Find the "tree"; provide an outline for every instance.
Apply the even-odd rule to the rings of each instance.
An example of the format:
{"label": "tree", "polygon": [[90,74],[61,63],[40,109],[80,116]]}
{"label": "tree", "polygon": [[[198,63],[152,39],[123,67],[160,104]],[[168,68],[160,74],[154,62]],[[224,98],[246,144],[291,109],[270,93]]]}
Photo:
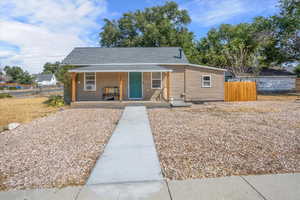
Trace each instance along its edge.
{"label": "tree", "polygon": [[210,30],[207,35],[198,42],[197,47],[199,54],[199,63],[226,68],[235,74],[247,72],[250,67],[258,70],[263,67],[267,67],[279,65],[286,62],[290,62],[299,61],[300,57],[300,0],[280,0],[280,13],[276,15],[267,18],[263,17],[256,17],[252,23],[243,23],[235,25],[222,24],[219,28]]}
{"label": "tree", "polygon": [[55,74],[55,76],[58,71],[60,67],[60,62],[56,61],[55,63],[51,63],[49,62],[45,63],[43,67],[43,72],[41,73],[46,74]]}
{"label": "tree", "polygon": [[225,68],[237,75],[248,71],[249,67],[258,66],[260,61],[259,55],[260,53],[259,44],[254,35],[255,30],[251,24],[246,23],[242,23],[237,25],[222,24],[218,29],[212,29],[208,32],[207,37],[201,39],[198,44],[197,48],[199,52],[200,58],[199,62],[213,66]]}
{"label": "tree", "polygon": [[57,80],[64,84],[65,86],[70,84],[71,79],[70,78],[70,73],[68,73],[68,69],[69,70],[76,67],[77,66],[67,65],[61,65],[63,66],[59,67],[58,71],[56,72],[56,76]]}
{"label": "tree", "polygon": [[265,64],[274,65],[279,65],[285,62],[291,62],[296,61],[300,59],[300,0],[280,0],[279,3],[280,13],[276,15],[266,18],[262,17],[258,17],[254,20],[253,24],[256,29],[257,38],[260,39],[262,50],[263,48],[263,54],[265,57]]}
{"label": "tree", "polygon": [[280,0],[280,13],[272,18],[274,21],[276,29],[274,31],[275,36],[278,40],[278,43],[282,54],[284,55],[285,61],[295,61],[300,60],[300,0]]}
{"label": "tree", "polygon": [[18,82],[21,84],[32,84],[33,80],[33,78],[26,70],[25,73],[24,71],[22,75],[19,79]]}
{"label": "tree", "polygon": [[300,78],[300,64],[299,64],[294,68],[294,72],[297,76],[298,77]]}
{"label": "tree", "polygon": [[11,77],[11,80],[12,82],[16,82],[22,84],[31,84],[33,79],[30,74],[26,71],[22,71],[24,70],[20,67],[18,66],[5,66],[4,70],[6,74],[7,75]]}
{"label": "tree", "polygon": [[195,52],[193,40],[194,34],[188,30],[187,26],[191,21],[187,11],[185,10],[180,10],[175,2],[167,2],[166,5],[147,8],[143,11],[139,10],[132,12],[124,13],[120,19],[114,20],[105,19],[104,22],[105,23],[100,34],[100,45],[104,47],[158,47],[179,46],[183,48],[187,56],[191,62],[195,59]]}

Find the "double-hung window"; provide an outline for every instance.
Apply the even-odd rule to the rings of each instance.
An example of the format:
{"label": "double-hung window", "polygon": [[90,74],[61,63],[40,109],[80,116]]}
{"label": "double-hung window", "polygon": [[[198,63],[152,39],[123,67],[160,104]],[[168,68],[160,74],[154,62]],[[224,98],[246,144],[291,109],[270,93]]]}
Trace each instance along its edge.
{"label": "double-hung window", "polygon": [[203,75],[202,78],[202,87],[205,88],[210,88],[212,86],[211,81],[211,75]]}
{"label": "double-hung window", "polygon": [[94,72],[87,72],[85,73],[84,74],[84,90],[89,91],[96,91],[96,73]]}
{"label": "double-hung window", "polygon": [[162,87],[162,73],[160,72],[152,72],[151,77],[151,88],[154,89],[161,89]]}

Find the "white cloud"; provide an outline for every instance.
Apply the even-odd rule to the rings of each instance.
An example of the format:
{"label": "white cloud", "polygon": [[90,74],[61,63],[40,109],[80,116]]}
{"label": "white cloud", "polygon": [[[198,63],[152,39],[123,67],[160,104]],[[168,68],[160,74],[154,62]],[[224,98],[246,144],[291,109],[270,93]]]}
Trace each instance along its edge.
{"label": "white cloud", "polygon": [[100,26],[96,20],[108,12],[106,10],[107,6],[105,0],[28,0],[24,1],[16,0],[0,0],[0,6],[3,10],[0,14],[0,41],[13,46],[17,46],[19,50],[10,50],[9,46],[0,48],[0,64],[20,64],[27,70],[33,73],[41,71],[44,63],[50,61],[55,61],[63,59],[71,50],[74,46],[93,46],[97,44],[97,41],[93,41],[89,39],[89,35],[100,30]]}
{"label": "white cloud", "polygon": [[228,20],[232,20],[236,17],[243,17],[240,15],[257,15],[261,14],[266,11],[275,10],[277,0],[263,0],[265,1],[257,0],[200,0],[193,0],[186,3],[182,3],[181,7],[188,10],[190,14],[193,21],[200,25],[204,27],[208,27],[218,25],[222,23],[228,23]]}

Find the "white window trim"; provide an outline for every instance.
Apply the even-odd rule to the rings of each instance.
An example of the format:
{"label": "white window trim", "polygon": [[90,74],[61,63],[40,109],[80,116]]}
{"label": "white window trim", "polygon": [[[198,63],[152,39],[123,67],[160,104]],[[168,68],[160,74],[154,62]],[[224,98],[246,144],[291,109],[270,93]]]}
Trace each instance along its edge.
{"label": "white window trim", "polygon": [[[202,83],[202,88],[211,88],[212,86],[212,76],[210,75],[202,75],[201,81]],[[204,77],[210,77],[210,85],[209,86],[205,86],[204,83]]]}
{"label": "white window trim", "polygon": [[90,72],[84,72],[84,91],[96,91],[97,89],[96,90],[97,86],[96,80],[97,80],[96,76],[96,72],[92,72],[95,74],[95,89],[91,90],[87,90],[86,87],[86,73],[92,73]]}
{"label": "white window trim", "polygon": [[[160,79],[153,79],[152,74],[153,73],[158,73],[156,72],[151,72],[151,89],[162,89],[162,72],[158,72],[160,73]],[[160,87],[158,88],[153,88],[153,83],[152,85],[153,80],[160,80],[161,82]]]}

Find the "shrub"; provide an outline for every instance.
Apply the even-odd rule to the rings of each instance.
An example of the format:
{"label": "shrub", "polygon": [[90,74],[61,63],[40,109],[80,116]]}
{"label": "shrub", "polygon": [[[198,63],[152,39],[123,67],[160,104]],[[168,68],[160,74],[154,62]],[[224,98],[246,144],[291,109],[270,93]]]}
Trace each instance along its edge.
{"label": "shrub", "polygon": [[64,100],[62,96],[60,95],[51,95],[45,103],[49,105],[49,106],[58,107],[64,106]]}
{"label": "shrub", "polygon": [[15,87],[8,87],[9,90],[17,90],[19,88]]}
{"label": "shrub", "polygon": [[5,98],[11,98],[12,96],[10,94],[6,93],[0,93],[0,99]]}
{"label": "shrub", "polygon": [[298,66],[294,68],[294,72],[297,76],[298,77],[300,78],[300,63]]}

